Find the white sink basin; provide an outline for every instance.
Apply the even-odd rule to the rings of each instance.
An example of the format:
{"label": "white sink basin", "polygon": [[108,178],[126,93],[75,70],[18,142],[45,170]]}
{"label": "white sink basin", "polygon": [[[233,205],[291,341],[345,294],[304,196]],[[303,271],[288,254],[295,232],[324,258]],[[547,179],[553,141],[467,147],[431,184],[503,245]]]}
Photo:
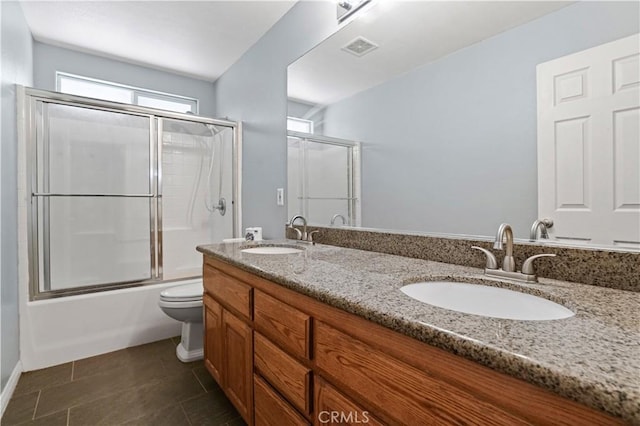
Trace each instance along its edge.
{"label": "white sink basin", "polygon": [[293,254],[302,252],[302,250],[297,248],[282,246],[266,246],[262,247],[255,247],[243,249],[240,251],[244,253],[259,254],[276,254],[280,255],[287,254]]}
{"label": "white sink basin", "polygon": [[501,288],[472,283],[442,282],[426,282],[407,285],[400,288],[402,292],[415,299],[434,306],[464,313],[496,318],[519,320],[551,320],[567,318],[575,315],[575,313],[561,305],[546,299],[528,294]]}

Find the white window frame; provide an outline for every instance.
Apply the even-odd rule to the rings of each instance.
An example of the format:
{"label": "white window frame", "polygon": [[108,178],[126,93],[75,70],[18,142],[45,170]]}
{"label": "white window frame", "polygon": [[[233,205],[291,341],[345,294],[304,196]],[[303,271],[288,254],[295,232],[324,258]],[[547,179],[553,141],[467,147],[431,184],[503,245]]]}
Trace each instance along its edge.
{"label": "white window frame", "polygon": [[[129,104],[138,105],[138,96],[142,96],[179,103],[186,105],[191,105],[191,111],[187,112],[199,115],[199,99],[163,92],[132,86],[117,83],[64,72],[56,71],[56,91],[60,92],[62,79],[67,79],[74,80],[97,85],[102,85],[131,91],[131,100]],[[185,111],[176,111],[180,113]]]}
{"label": "white window frame", "polygon": [[[310,120],[303,119],[289,116],[287,116],[287,130],[290,131],[305,133],[312,134],[314,133],[314,122]],[[290,126],[290,123],[295,123],[301,125],[306,126],[306,131],[300,130],[299,131],[299,127],[294,128]]]}

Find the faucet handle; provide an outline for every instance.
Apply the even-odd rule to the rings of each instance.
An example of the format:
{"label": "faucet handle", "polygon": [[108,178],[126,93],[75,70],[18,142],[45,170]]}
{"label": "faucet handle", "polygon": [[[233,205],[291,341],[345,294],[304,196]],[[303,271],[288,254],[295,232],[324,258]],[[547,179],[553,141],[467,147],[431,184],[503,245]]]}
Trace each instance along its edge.
{"label": "faucet handle", "polygon": [[319,233],[321,231],[317,230],[315,230],[310,232],[309,232],[307,237],[307,241],[315,243],[313,239],[313,237],[314,235]]}
{"label": "faucet handle", "polygon": [[548,254],[541,254],[535,255],[530,257],[525,260],[522,266],[522,273],[524,274],[531,275],[535,275],[535,269],[533,265],[533,262],[537,259],[543,257],[556,257],[556,254],[550,254],[546,253]]}
{"label": "faucet handle", "polygon": [[475,246],[471,246],[472,249],[476,249],[482,251],[486,256],[486,269],[494,270],[499,268],[498,267],[496,258],[493,253],[488,250],[481,247]]}
{"label": "faucet handle", "polygon": [[298,240],[302,240],[303,238],[302,232],[298,229],[288,224],[288,228],[296,232],[297,238]]}

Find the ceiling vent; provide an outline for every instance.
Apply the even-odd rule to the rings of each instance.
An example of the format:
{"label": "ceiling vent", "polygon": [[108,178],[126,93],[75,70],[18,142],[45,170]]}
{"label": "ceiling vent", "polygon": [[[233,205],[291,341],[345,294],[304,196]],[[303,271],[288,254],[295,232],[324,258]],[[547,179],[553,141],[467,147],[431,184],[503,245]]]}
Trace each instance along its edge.
{"label": "ceiling vent", "polygon": [[350,42],[346,45],[342,47],[342,51],[343,50],[356,56],[361,57],[378,48],[378,45],[360,36]]}

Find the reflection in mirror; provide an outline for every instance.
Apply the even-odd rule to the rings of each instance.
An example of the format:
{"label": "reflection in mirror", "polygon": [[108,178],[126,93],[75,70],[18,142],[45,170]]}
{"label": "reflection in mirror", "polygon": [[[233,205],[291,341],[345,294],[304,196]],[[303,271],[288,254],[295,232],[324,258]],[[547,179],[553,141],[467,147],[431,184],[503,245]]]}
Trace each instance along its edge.
{"label": "reflection in mirror", "polygon": [[[310,223],[330,225],[338,224],[360,226],[360,166],[359,155],[360,145],[356,142],[288,130],[288,189],[289,199],[288,206],[289,218],[301,213]],[[299,121],[291,124],[300,125]]]}
{"label": "reflection in mirror", "polygon": [[[516,238],[528,239],[535,220],[554,221],[547,234],[556,243],[614,247],[627,250],[640,250],[640,98],[639,57],[640,6],[639,2],[380,2],[288,67],[289,116],[313,121],[313,135],[361,142],[361,227],[415,232],[493,236],[500,222],[512,224]],[[310,223],[327,226],[331,215],[315,216],[309,203]],[[302,212],[300,203],[296,204],[289,187],[289,215]],[[296,158],[292,144],[289,159]],[[334,172],[323,171],[325,180]]]}

